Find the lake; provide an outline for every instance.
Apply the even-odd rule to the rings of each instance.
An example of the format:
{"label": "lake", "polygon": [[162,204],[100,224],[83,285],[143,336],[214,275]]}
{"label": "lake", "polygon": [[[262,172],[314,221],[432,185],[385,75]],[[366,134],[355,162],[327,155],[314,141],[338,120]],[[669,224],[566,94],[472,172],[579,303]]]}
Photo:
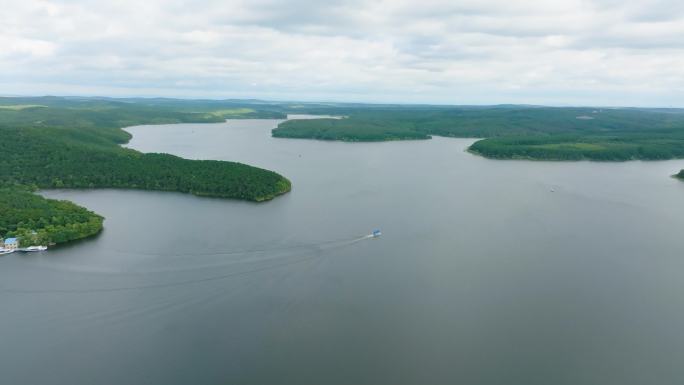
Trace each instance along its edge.
{"label": "lake", "polygon": [[[270,138],[278,120],[236,120],[221,124],[186,124],[132,127],[130,147],[146,152],[166,152],[189,158],[231,160],[275,170],[292,180],[293,192],[263,204],[198,197],[176,193],[133,191],[46,191],[45,196],[73,201],[106,216],[104,233],[92,239],[30,255],[16,253],[0,258],[0,382],[4,384],[184,384],[465,384],[581,385],[675,384],[684,382],[684,183],[668,177],[684,167],[684,161],[606,163],[488,160],[465,152],[472,139],[435,138],[427,141],[350,143]],[[384,232],[379,239],[363,238],[377,227]]]}

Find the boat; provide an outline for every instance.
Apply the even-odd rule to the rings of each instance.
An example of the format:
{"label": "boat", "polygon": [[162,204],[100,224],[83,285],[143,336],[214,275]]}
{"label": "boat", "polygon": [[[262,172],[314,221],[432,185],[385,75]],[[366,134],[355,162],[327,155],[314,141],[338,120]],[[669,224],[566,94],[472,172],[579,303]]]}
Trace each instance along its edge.
{"label": "boat", "polygon": [[30,246],[26,248],[21,251],[32,252],[36,252],[43,251],[47,250],[47,246]]}
{"label": "boat", "polygon": [[373,238],[377,238],[381,236],[382,234],[380,230],[378,229],[374,229],[376,230],[373,230],[372,234],[371,234]]}
{"label": "boat", "polygon": [[11,249],[8,249],[0,248],[0,255],[3,255],[12,253],[15,250]]}

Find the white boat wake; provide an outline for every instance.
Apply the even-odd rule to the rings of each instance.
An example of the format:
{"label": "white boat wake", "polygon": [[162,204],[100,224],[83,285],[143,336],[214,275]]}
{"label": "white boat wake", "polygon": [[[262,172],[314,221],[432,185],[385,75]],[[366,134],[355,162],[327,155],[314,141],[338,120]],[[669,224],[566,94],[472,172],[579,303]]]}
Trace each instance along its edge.
{"label": "white boat wake", "polygon": [[[204,277],[178,281],[116,287],[82,288],[25,289],[19,288],[0,288],[0,292],[23,294],[70,293],[74,294],[101,293],[165,288],[196,284],[233,278],[284,267],[316,259],[322,257],[322,251],[346,247],[365,240],[376,238],[380,236],[379,229],[370,234],[343,240],[336,240],[310,244],[276,248],[265,248],[256,250],[214,252],[210,253],[196,254],[201,255],[217,256],[258,253],[298,249],[309,249],[312,255],[302,256],[300,252],[296,256],[291,254],[254,258],[248,258],[226,261],[221,263],[185,268],[135,272],[119,272],[126,275],[135,274],[171,273],[178,273],[204,269],[214,269],[239,264],[254,263],[283,260],[283,262],[246,270],[235,271],[224,274],[218,274]],[[162,256],[164,254],[143,253],[141,255]],[[179,254],[176,256],[187,256],[190,254]],[[131,253],[137,255],[140,253]]]}

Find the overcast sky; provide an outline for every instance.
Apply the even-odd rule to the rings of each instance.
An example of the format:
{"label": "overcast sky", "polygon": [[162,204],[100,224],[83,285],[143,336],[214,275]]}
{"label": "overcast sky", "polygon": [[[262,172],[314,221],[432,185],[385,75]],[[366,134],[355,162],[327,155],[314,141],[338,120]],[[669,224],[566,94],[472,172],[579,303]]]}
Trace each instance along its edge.
{"label": "overcast sky", "polygon": [[115,1],[83,0],[62,1],[0,0],[0,94],[204,97],[209,98],[256,98],[282,100],[311,100],[463,104],[524,103],[558,105],[684,106],[684,3],[680,0],[468,0],[374,1],[352,0],[311,1],[241,0],[119,0]]}

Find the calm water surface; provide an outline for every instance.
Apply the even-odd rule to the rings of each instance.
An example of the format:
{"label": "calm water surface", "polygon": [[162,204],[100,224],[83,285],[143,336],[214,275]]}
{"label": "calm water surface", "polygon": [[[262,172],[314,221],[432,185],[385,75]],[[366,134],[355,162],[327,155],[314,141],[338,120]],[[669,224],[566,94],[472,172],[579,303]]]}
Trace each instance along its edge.
{"label": "calm water surface", "polygon": [[[676,384],[684,382],[684,184],[671,178],[684,162],[566,163],[487,160],[464,152],[472,140],[439,138],[427,141],[354,144],[270,138],[269,133],[278,120],[237,120],[222,124],[192,124],[133,127],[130,147],[147,152],[167,152],[188,158],[234,160],[278,171],[293,181],[292,193],[263,204],[195,197],[183,194],[134,191],[49,191],[45,195],[77,202],[107,217],[104,232],[94,239],[32,255],[14,254],[0,258],[0,384],[493,384],[620,384]],[[377,226],[385,233],[379,240],[359,239]]]}

